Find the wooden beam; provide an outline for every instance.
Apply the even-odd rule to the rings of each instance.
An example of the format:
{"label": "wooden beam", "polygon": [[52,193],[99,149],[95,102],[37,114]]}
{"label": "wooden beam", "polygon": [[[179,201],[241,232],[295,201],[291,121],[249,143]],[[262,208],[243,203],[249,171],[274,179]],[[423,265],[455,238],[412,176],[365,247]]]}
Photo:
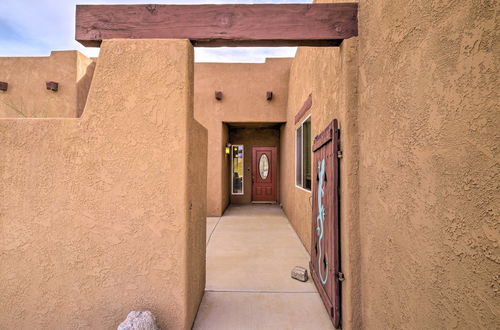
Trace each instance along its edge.
{"label": "wooden beam", "polygon": [[312,94],[309,94],[308,98],[306,100],[301,108],[296,114],[294,120],[295,118],[295,124],[297,124],[312,106]]}
{"label": "wooden beam", "polygon": [[345,39],[357,36],[357,3],[332,3],[328,4],[269,4],[247,5],[76,5],[76,40],[85,46],[99,47],[102,40],[115,38],[144,39],[158,38],[163,39],[190,39],[194,46],[210,47],[229,46],[337,46]]}

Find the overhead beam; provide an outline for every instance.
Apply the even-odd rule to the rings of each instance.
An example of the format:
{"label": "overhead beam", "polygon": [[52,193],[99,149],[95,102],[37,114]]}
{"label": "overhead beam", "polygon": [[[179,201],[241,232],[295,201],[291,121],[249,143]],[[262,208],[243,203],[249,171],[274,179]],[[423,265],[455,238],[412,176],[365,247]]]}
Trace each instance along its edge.
{"label": "overhead beam", "polygon": [[209,47],[232,46],[337,46],[345,39],[357,36],[357,3],[333,3],[329,4],[269,4],[247,5],[76,5],[76,40],[85,46],[99,47],[102,40],[118,38],[141,39],[190,39],[194,46]]}

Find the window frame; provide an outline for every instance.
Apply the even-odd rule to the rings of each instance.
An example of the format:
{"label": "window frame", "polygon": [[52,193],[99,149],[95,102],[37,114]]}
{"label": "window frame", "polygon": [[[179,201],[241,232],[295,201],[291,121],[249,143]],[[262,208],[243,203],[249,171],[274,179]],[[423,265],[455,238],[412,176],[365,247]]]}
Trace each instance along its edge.
{"label": "window frame", "polygon": [[[244,166],[245,152],[245,148],[243,144],[233,144],[235,145],[231,145],[231,155],[230,153],[231,159],[231,195],[244,195]],[[234,151],[234,147],[238,147],[238,151],[240,146],[241,148],[242,146],[242,161],[243,167],[241,193],[235,193],[234,190],[234,183],[233,185],[234,177],[234,161],[233,163],[234,158],[233,155]]]}
{"label": "window frame", "polygon": [[[311,189],[303,188],[304,182],[304,178],[303,174],[304,170],[304,145],[303,141],[304,137],[303,124],[307,121],[311,119],[311,138],[310,145],[311,151],[310,149],[311,167],[311,177],[312,177],[313,167],[312,169],[313,164],[312,159],[313,155],[312,154],[312,122],[311,113],[301,121],[299,125],[295,127],[295,134],[294,138],[295,142],[295,152],[294,150],[295,156],[295,180],[294,178],[295,187],[302,190],[307,192],[312,193],[312,182],[311,183]],[[297,154],[297,143],[298,145],[297,137],[297,133],[300,128],[301,132],[301,151],[302,155],[301,160],[301,172],[300,170],[301,184],[302,186],[298,185],[297,174],[298,169]]]}

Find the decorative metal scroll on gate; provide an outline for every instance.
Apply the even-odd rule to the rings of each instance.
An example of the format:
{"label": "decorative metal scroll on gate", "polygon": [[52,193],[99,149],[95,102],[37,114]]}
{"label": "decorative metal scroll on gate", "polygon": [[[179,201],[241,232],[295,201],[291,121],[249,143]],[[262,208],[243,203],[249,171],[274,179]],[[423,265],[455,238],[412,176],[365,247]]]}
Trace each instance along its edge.
{"label": "decorative metal scroll on gate", "polygon": [[340,201],[339,190],[339,159],[341,155],[339,147],[340,132],[336,118],[314,139],[313,150],[313,175],[316,179],[313,184],[312,246],[310,266],[311,275],[335,327],[340,328],[340,282],[343,278],[340,268],[339,217],[339,205]]}

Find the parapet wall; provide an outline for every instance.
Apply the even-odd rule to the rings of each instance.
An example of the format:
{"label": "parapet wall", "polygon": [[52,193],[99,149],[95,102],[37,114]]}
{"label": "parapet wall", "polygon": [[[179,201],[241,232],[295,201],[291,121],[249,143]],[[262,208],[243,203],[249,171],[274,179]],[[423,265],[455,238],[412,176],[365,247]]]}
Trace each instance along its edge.
{"label": "parapet wall", "polygon": [[[80,117],[84,109],[95,66],[95,61],[76,51],[53,51],[49,57],[0,57],[0,81],[9,83],[7,91],[0,91],[0,118],[50,118],[71,118]],[[58,91],[47,90],[46,81],[53,81],[58,83]]]}
{"label": "parapet wall", "polygon": [[189,329],[203,293],[205,278],[205,197],[207,132],[193,119],[193,52],[191,44],[185,40],[114,40],[104,42],[85,110],[81,118],[55,119],[0,119],[0,172],[2,176],[0,194],[0,265],[0,324],[7,329],[114,329],[130,310],[151,309],[165,329]]}

